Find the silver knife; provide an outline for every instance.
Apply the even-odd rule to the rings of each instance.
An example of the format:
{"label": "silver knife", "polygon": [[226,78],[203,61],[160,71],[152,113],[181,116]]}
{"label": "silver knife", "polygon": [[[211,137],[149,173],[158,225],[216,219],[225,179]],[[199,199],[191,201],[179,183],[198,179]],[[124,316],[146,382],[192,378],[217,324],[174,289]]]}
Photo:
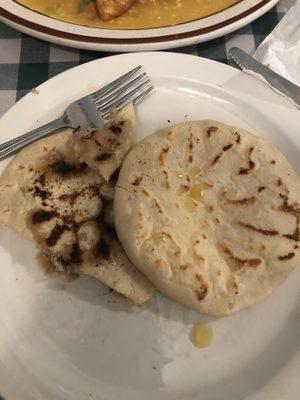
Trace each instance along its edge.
{"label": "silver knife", "polygon": [[234,47],[229,50],[229,54],[231,57],[238,65],[243,71],[261,80],[268,85],[274,90],[290,100],[296,107],[300,108],[300,87],[271,70],[237,47]]}

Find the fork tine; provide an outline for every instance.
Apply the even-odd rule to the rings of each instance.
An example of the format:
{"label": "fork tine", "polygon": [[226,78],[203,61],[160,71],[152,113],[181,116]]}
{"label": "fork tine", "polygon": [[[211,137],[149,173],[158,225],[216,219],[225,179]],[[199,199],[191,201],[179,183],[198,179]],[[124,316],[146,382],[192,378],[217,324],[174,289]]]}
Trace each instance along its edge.
{"label": "fork tine", "polygon": [[126,84],[126,85],[122,86],[112,93],[106,97],[100,99],[94,102],[97,104],[99,109],[105,108],[106,106],[119,98],[124,93],[130,89],[134,88],[139,81],[143,81],[141,83],[147,79],[149,79],[146,74],[147,73],[143,73],[136,78]]}
{"label": "fork tine", "polygon": [[103,96],[113,89],[118,87],[124,82],[132,76],[136,74],[136,72],[137,72],[143,68],[140,64],[139,66],[131,70],[115,80],[91,94],[89,95],[94,101],[100,97]]}
{"label": "fork tine", "polygon": [[151,86],[139,95],[132,100],[134,104],[135,105],[136,105],[146,98],[151,92],[154,88],[152,85]]}
{"label": "fork tine", "polygon": [[93,100],[96,104],[100,102],[105,102],[106,99],[115,94],[119,91],[126,87],[130,87],[132,85],[137,81],[143,76],[146,76],[146,74],[144,71],[142,74],[137,76],[135,79],[133,75],[132,75],[128,78],[122,82],[118,85],[115,86],[108,90],[104,93],[97,97],[94,97]]}
{"label": "fork tine", "polygon": [[[141,93],[131,98],[126,99],[123,103],[119,105],[114,107],[117,111],[121,110],[124,107],[129,103],[132,102],[135,104],[137,104],[140,102],[149,95],[154,88],[151,83],[151,86],[149,87]],[[110,113],[111,109],[100,115],[103,117],[101,118],[107,119],[110,117]]]}
{"label": "fork tine", "polygon": [[106,103],[104,107],[100,106],[101,107],[98,107],[100,114],[117,107],[121,105],[126,101],[129,99],[131,99],[148,85],[150,84],[151,86],[151,82],[149,78],[147,80],[143,82],[139,85],[134,88],[131,91],[127,92],[121,96]]}

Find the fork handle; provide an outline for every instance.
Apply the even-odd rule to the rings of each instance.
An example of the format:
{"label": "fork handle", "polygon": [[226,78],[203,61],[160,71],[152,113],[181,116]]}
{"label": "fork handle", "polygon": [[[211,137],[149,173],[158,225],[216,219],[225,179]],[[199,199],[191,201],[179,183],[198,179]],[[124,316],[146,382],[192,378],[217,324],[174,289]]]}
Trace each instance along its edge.
{"label": "fork handle", "polygon": [[24,134],[18,137],[8,141],[0,145],[0,160],[1,160],[7,157],[31,143],[54,132],[55,131],[64,128],[69,127],[66,122],[66,120],[62,117],[59,118],[31,131]]}

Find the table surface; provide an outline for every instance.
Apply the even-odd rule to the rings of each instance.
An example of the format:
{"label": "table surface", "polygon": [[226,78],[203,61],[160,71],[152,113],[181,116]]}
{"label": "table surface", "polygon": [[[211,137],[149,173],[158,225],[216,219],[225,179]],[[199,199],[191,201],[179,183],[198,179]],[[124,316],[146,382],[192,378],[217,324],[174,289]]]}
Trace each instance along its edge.
{"label": "table surface", "polygon": [[[0,116],[18,100],[38,85],[59,73],[82,63],[111,55],[111,53],[98,52],[73,49],[51,44],[25,35],[7,26],[0,22]],[[223,37],[201,44],[176,49],[171,51],[201,56],[224,63],[234,65],[228,58],[227,50],[233,46],[238,46],[251,55],[265,38],[274,28],[292,4],[292,0],[281,0],[274,8],[258,19],[245,27]]]}

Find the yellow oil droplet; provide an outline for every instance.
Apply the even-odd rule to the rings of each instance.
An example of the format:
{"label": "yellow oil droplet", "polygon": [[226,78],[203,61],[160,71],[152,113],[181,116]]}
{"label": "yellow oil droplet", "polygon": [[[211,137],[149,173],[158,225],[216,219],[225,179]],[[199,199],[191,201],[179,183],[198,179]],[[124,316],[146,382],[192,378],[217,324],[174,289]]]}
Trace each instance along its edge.
{"label": "yellow oil droplet", "polygon": [[209,346],[212,342],[213,337],[213,333],[211,327],[200,323],[196,323],[192,328],[189,335],[191,341],[195,347],[204,348]]}
{"label": "yellow oil droplet", "polygon": [[197,208],[197,204],[198,204],[196,200],[193,200],[189,195],[186,197],[185,206],[186,210],[190,213],[194,213],[195,212]]}
{"label": "yellow oil droplet", "polygon": [[165,236],[163,234],[159,233],[153,236],[153,242],[158,246],[163,244],[166,240]]}
{"label": "yellow oil droplet", "polygon": [[202,171],[200,167],[196,165],[195,165],[190,168],[189,168],[188,172],[191,177],[194,178],[200,177],[202,175]]}
{"label": "yellow oil droplet", "polygon": [[181,179],[182,177],[183,179],[183,175],[182,172],[178,171],[177,170],[176,175],[177,177]]}
{"label": "yellow oil droplet", "polygon": [[195,185],[190,189],[189,194],[189,195],[193,200],[197,201],[197,202],[202,200],[204,196],[204,193],[202,187],[199,185]]}

